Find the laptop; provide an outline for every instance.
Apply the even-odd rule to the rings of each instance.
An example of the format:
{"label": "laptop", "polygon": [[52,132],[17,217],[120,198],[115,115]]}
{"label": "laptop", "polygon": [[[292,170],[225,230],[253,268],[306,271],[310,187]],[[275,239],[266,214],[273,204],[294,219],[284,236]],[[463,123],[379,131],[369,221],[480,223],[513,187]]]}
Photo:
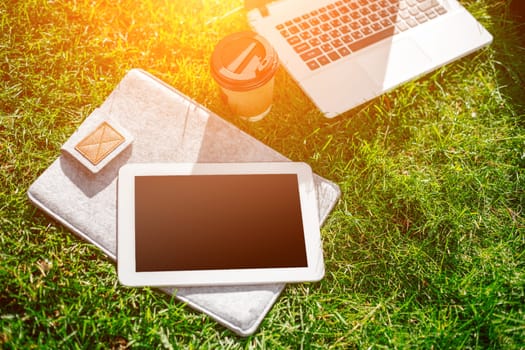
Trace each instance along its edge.
{"label": "laptop", "polygon": [[334,117],[366,102],[404,83],[484,47],[492,42],[492,35],[456,0],[251,0],[245,0],[249,24],[254,31],[266,38],[277,51],[281,63],[323,114],[328,118]]}

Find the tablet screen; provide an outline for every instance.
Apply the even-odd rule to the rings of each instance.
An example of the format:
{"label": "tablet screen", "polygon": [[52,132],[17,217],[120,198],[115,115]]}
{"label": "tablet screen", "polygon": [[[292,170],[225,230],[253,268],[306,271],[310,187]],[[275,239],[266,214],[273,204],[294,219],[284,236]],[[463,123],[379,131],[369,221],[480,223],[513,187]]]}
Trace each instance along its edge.
{"label": "tablet screen", "polygon": [[297,174],[236,174],[230,175],[135,176],[135,251],[137,272],[233,269],[307,267],[307,261],[299,194]]}

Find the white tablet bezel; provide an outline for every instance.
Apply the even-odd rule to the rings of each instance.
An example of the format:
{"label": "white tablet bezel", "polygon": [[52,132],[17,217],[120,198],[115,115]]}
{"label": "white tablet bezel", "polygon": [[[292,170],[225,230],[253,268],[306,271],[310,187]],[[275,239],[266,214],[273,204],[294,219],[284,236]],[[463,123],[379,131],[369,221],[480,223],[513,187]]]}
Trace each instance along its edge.
{"label": "white tablet bezel", "polygon": [[[118,278],[123,285],[132,286],[188,286],[235,285],[319,281],[324,275],[324,263],[320,233],[316,191],[311,168],[306,163],[298,162],[260,162],[256,163],[138,163],[125,165],[120,169],[118,181],[117,222],[117,262]],[[297,175],[307,262],[307,266],[298,268],[268,268],[246,269],[140,272],[136,272],[135,245],[135,190],[134,185],[136,176],[175,175],[221,175],[225,174],[293,174]]]}

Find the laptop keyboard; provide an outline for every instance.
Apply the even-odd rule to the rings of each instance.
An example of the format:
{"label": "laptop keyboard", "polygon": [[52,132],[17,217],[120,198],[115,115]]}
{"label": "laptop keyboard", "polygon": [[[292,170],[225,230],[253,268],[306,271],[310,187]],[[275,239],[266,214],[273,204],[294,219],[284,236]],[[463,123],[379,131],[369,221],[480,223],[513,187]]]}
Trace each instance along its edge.
{"label": "laptop keyboard", "polygon": [[300,56],[305,63],[312,71],[340,59],[377,42],[426,22],[446,13],[446,9],[436,0],[341,0],[304,14],[284,23],[277,25],[277,29]]}

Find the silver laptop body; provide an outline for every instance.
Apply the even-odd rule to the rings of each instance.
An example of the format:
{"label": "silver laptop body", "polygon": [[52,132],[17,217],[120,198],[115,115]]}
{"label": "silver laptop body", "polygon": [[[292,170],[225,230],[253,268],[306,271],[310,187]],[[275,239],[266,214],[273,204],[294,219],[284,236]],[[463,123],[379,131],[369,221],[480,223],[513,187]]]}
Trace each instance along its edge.
{"label": "silver laptop body", "polygon": [[[288,0],[270,1],[258,0],[257,7],[248,10],[248,21],[252,28],[268,40],[277,51],[282,64],[324,115],[328,118],[332,118],[380,95],[403,83],[425,74],[491,43],[493,38],[472,15],[455,0]],[[313,40],[313,36],[319,33],[321,26],[329,32],[323,39]],[[380,14],[367,19],[363,17],[377,10],[378,5],[382,6]],[[323,14],[323,20],[313,20]],[[371,32],[371,40],[365,37]],[[418,10],[427,15],[425,19]],[[379,31],[373,33],[372,26]],[[410,21],[409,15],[415,16]]]}

